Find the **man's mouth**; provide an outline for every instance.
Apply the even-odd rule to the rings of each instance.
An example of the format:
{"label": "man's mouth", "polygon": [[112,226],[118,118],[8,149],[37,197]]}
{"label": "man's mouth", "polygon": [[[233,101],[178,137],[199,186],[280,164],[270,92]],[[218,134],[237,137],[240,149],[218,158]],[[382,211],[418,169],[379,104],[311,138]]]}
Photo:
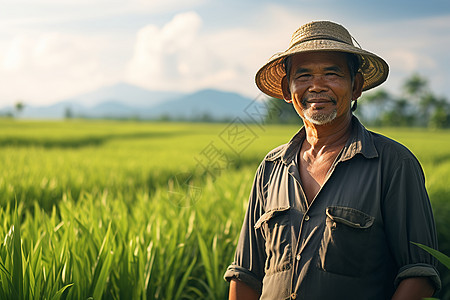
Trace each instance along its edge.
{"label": "man's mouth", "polygon": [[309,99],[305,102],[310,103],[326,103],[330,102],[334,103],[336,102],[330,99],[325,99],[321,98],[319,99]]}
{"label": "man's mouth", "polygon": [[336,106],[337,102],[334,98],[330,96],[324,95],[325,96],[317,97],[311,97],[306,96],[304,99],[303,97],[302,104],[305,106],[307,103],[313,105],[318,105],[322,104],[331,103]]}

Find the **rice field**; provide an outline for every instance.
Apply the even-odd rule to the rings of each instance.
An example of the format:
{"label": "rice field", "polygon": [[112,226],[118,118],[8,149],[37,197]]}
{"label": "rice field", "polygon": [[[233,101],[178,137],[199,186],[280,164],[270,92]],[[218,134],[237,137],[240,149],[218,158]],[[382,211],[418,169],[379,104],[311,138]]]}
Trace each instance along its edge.
{"label": "rice field", "polygon": [[[226,299],[228,285],[222,278],[225,269],[232,260],[255,170],[260,161],[269,150],[289,140],[299,127],[241,123],[239,120],[226,124],[129,122],[72,120],[68,121],[26,121],[0,120],[0,232],[0,299]],[[423,165],[437,224],[441,252],[450,253],[450,232],[446,224],[450,217],[450,131],[431,131],[419,129],[377,129],[382,133],[402,142],[414,152]],[[450,280],[448,272],[441,275],[448,286]]]}

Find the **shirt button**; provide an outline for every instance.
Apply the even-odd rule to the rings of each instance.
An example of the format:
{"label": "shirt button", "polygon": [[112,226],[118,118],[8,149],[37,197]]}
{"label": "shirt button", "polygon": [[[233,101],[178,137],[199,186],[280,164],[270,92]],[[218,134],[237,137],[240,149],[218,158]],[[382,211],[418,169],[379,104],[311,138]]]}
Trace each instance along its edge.
{"label": "shirt button", "polygon": [[297,297],[297,296],[294,292],[291,296],[292,299],[296,299]]}
{"label": "shirt button", "polygon": [[309,215],[306,215],[304,219],[306,221],[308,221],[310,219]]}
{"label": "shirt button", "polygon": [[299,261],[301,259],[301,255],[299,253],[296,257],[297,260]]}

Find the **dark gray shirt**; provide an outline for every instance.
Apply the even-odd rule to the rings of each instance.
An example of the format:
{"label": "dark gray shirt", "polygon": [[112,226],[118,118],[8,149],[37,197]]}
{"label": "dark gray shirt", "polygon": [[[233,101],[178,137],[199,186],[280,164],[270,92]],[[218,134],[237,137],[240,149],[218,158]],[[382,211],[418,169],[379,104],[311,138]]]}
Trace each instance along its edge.
{"label": "dark gray shirt", "polygon": [[288,143],[275,149],[268,154],[258,168],[241,232],[234,260],[225,273],[225,280],[238,279],[262,293],[261,299],[390,299],[400,281],[409,277],[428,276],[436,289],[440,288],[440,279],[436,269],[437,261],[425,251],[410,242],[417,242],[437,249],[436,231],[432,212],[425,186],[423,172],[416,158],[408,149],[396,142],[378,134],[366,130],[354,116],[351,137],[331,167],[326,182],[309,206],[302,188],[297,159],[306,132],[302,128]]}

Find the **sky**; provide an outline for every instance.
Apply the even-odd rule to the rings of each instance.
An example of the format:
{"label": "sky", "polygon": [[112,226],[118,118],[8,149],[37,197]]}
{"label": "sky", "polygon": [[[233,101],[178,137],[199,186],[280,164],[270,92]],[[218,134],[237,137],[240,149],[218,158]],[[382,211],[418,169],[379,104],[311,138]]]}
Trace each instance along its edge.
{"label": "sky", "polygon": [[0,108],[19,102],[41,107],[107,86],[123,82],[152,90],[190,93],[205,88],[236,92],[251,98],[257,98],[260,93],[253,81],[255,73],[273,54],[287,49],[292,33],[303,24],[315,20],[330,20],[344,25],[363,48],[384,58],[390,66],[390,75],[383,87],[395,94],[400,94],[402,84],[408,76],[417,73],[428,78],[431,91],[450,100],[450,0],[409,1],[397,0],[362,1],[346,0],[284,0],[280,1],[258,0],[30,0],[0,0]]}

